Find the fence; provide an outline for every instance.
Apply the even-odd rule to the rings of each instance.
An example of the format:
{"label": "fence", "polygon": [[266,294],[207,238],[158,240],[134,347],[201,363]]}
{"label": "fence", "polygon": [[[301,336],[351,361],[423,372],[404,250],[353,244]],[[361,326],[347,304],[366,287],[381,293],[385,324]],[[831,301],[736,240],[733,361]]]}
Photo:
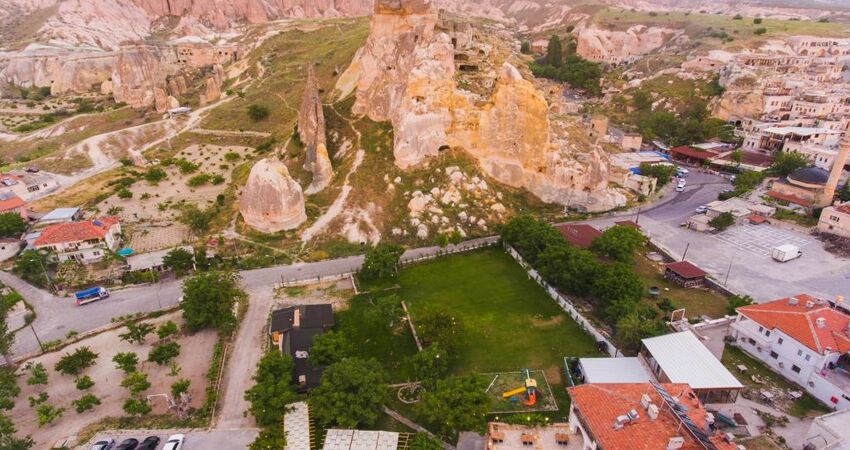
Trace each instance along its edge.
{"label": "fence", "polygon": [[586,332],[590,334],[598,342],[604,342],[607,347],[607,351],[611,357],[623,356],[621,352],[617,349],[609,339],[598,330],[577,310],[572,301],[558,292],[555,288],[550,285],[528,264],[524,260],[518,252],[510,246],[506,244],[506,250],[520,265],[537,284],[544,288],[547,294],[560,305],[563,310]]}

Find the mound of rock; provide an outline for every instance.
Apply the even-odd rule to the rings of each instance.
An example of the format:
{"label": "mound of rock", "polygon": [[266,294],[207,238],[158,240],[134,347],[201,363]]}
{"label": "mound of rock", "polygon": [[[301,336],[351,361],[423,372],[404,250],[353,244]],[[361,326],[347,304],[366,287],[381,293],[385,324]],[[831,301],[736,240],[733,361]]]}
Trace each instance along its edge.
{"label": "mound of rock", "polygon": [[296,228],[307,219],[303,194],[300,185],[291,178],[285,165],[277,159],[267,158],[256,163],[252,168],[246,185],[242,192],[240,202],[240,212],[246,223],[255,230],[266,233],[272,233]]}
{"label": "mound of rock", "polygon": [[329,185],[333,177],[333,171],[326,145],[326,126],[317,82],[313,64],[308,64],[307,69],[307,80],[298,117],[298,124],[299,138],[305,147],[306,153],[304,169],[313,172],[313,179],[306,191],[307,195],[319,192]]}
{"label": "mound of rock", "polygon": [[595,27],[586,28],[578,32],[576,53],[580,56],[593,61],[617,64],[625,61],[629,61],[658,49],[672,37],[680,32],[671,29],[655,27],[647,27],[643,25],[635,25],[624,31],[603,30]]}

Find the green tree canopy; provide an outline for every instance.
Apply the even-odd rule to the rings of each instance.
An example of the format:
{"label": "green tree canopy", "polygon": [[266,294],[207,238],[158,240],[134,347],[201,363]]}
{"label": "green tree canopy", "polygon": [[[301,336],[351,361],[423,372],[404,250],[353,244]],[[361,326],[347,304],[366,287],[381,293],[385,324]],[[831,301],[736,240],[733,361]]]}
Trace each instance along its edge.
{"label": "green tree canopy", "polygon": [[644,289],[641,281],[634,272],[631,266],[623,263],[615,263],[604,267],[593,281],[592,294],[597,301],[597,305],[602,307],[603,313],[610,320],[615,320],[629,311],[643,297]]}
{"label": "green tree canopy", "polygon": [[382,414],[382,406],[388,396],[388,392],[382,367],[374,360],[364,360],[357,358],[347,358],[328,367],[323,373],[320,385],[311,392],[310,401],[311,413],[320,424],[327,426],[333,424],[346,428],[353,428],[374,426]]}
{"label": "green tree canopy", "polygon": [[601,264],[592,252],[587,250],[570,246],[563,242],[558,245],[552,245],[541,253],[536,266],[542,276],[561,290],[568,293],[579,295],[586,295],[591,289],[595,278],[602,269]]}
{"label": "green tree canopy", "polygon": [[770,172],[778,176],[786,177],[796,170],[810,165],[811,163],[809,159],[804,155],[800,153],[788,152],[779,152],[776,155],[772,164],[769,169]]}
{"label": "green tree canopy", "polygon": [[438,342],[433,344],[421,351],[411,356],[410,359],[414,375],[424,388],[431,391],[435,388],[437,381],[443,378],[447,375],[449,368],[450,358],[447,352],[442,349]]}
{"label": "green tree canopy", "polygon": [[563,60],[563,51],[562,44],[560,38],[556,35],[552,35],[549,40],[547,48],[547,53],[545,59],[546,64],[558,68],[562,66]]}
{"label": "green tree canopy", "polygon": [[47,255],[35,250],[26,250],[20,254],[16,260],[12,270],[15,275],[39,287],[45,287],[49,284],[45,271],[50,269],[52,265],[48,259]]}
{"label": "green tree canopy", "polygon": [[216,328],[220,333],[230,333],[236,325],[236,318],[234,312],[234,306],[239,299],[245,298],[245,293],[241,290],[237,274],[228,272],[204,272],[195,275],[184,282],[183,289],[184,298],[182,303],[183,313],[187,328],[193,332],[207,327]]}
{"label": "green tree canopy", "polygon": [[126,374],[137,371],[136,370],[138,362],[138,357],[136,353],[132,352],[120,352],[115,354],[112,360],[120,370]]}
{"label": "green tree canopy", "polygon": [[432,308],[427,310],[416,319],[415,323],[420,338],[425,345],[439,344],[441,348],[447,351],[451,351],[456,348],[458,340],[461,336],[462,324],[459,318],[445,310],[437,308]]}
{"label": "green tree canopy", "polygon": [[0,409],[9,410],[14,407],[14,400],[20,393],[20,388],[17,383],[17,379],[18,375],[14,367],[9,365],[0,367]]}
{"label": "green tree canopy", "polygon": [[723,212],[709,221],[709,225],[713,227],[716,231],[723,231],[735,223],[735,219],[733,215],[729,212]]}
{"label": "green tree canopy", "polygon": [[536,265],[538,256],[545,250],[551,246],[566,243],[563,237],[555,228],[545,221],[538,220],[529,215],[520,215],[512,219],[502,226],[500,233],[502,240],[518,251],[529,264]]}
{"label": "green tree canopy", "polygon": [[663,322],[653,317],[643,317],[636,310],[619,319],[616,323],[616,338],[622,347],[627,349],[636,350],[639,348],[642,339],[660,335],[665,333],[666,328]]}
{"label": "green tree canopy", "polygon": [[95,361],[97,360],[98,354],[93,352],[88,346],[78,347],[73,353],[67,353],[56,363],[54,367],[57,372],[68,375],[78,375],[85,369],[94,365]]}
{"label": "green tree canopy", "polygon": [[616,225],[604,231],[601,235],[594,239],[591,245],[591,250],[597,254],[621,262],[629,262],[633,260],[635,254],[645,243],[645,236],[637,228],[626,226]]}
{"label": "green tree canopy", "polygon": [[737,308],[755,303],[752,297],[748,295],[740,296],[736,295],[732,295],[727,299],[726,312],[727,315],[737,315]]}
{"label": "green tree canopy", "polygon": [[436,390],[425,393],[422,399],[414,408],[418,416],[422,417],[438,435],[449,438],[454,438],[459,431],[478,429],[486,420],[486,415],[490,406],[490,400],[485,391],[487,383],[479,377],[469,376],[448,378],[437,382]]}
{"label": "green tree canopy", "polygon": [[33,447],[34,441],[28,436],[24,438],[18,438],[15,436],[17,431],[12,420],[4,414],[0,414],[0,449],[5,450],[28,450]]}
{"label": "green tree canopy", "polygon": [[673,176],[676,172],[676,167],[671,164],[659,164],[641,163],[639,167],[640,174],[645,176],[654,177],[656,180],[656,189],[659,189],[667,184],[672,180]]}
{"label": "green tree canopy", "polygon": [[395,244],[381,243],[368,249],[365,256],[363,264],[359,272],[360,277],[366,280],[372,280],[387,279],[395,277],[398,272],[399,260],[404,252],[404,248]]}
{"label": "green tree canopy", "polygon": [[127,322],[125,326],[127,331],[124,333],[118,335],[120,339],[131,343],[142,344],[145,340],[147,335],[155,331],[155,326],[145,322]]}
{"label": "green tree canopy", "polygon": [[248,447],[249,450],[277,450],[284,449],[286,446],[285,434],[282,426],[273,426],[262,429],[257,437]]}
{"label": "green tree canopy", "polygon": [[193,251],[191,252],[182,248],[174,248],[167,253],[163,258],[163,266],[168,269],[173,270],[177,277],[181,277],[193,269],[194,259]]}
{"label": "green tree canopy", "polygon": [[250,410],[258,425],[262,427],[275,427],[279,425],[286,410],[286,405],[295,401],[296,397],[292,384],[293,370],[294,365],[291,358],[274,349],[265,354],[258,363],[253,379],[256,384],[245,392],[245,399],[251,403]]}
{"label": "green tree canopy", "polygon": [[7,212],[5,213],[0,213],[0,237],[7,238],[14,237],[16,238],[21,236],[27,229],[27,223],[18,212]]}
{"label": "green tree canopy", "polygon": [[320,366],[327,366],[339,361],[346,357],[351,356],[354,350],[354,345],[344,333],[337,331],[328,331],[314,338],[313,342],[310,348],[310,359],[313,365]]}

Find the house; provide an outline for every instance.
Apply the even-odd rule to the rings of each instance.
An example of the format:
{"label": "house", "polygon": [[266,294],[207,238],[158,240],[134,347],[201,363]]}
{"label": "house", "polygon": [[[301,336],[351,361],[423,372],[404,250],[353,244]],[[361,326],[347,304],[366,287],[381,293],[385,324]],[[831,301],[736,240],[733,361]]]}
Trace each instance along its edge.
{"label": "house", "polygon": [[706,205],[706,215],[710,220],[724,213],[730,213],[735,219],[736,223],[740,223],[750,215],[755,215],[767,217],[774,215],[776,211],[775,207],[753,202],[739,197],[733,197],[726,200],[716,200],[711,202]]}
{"label": "house", "polygon": [[582,248],[589,248],[594,239],[602,235],[602,232],[590,225],[586,224],[563,224],[554,226],[560,233],[571,245]]}
{"label": "house", "polygon": [[850,409],[847,409],[823,415],[813,419],[806,437],[804,449],[811,450],[850,450],[850,428],[846,425],[850,424]]}
{"label": "house", "polygon": [[[823,403],[837,409],[850,408],[850,316],[831,306],[826,302],[806,294],[776,300],[766,303],[744,306],[737,309],[738,315],[731,327],[730,335],[737,346],[792,382],[797,384]],[[843,303],[840,297],[836,303]]]}
{"label": "house", "polygon": [[331,304],[308,305],[292,306],[272,311],[269,329],[269,334],[273,343],[277,346],[279,350],[291,356],[294,362],[293,378],[298,386],[299,391],[304,392],[318,385],[323,368],[311,364],[309,360],[309,351],[315,336],[322,334],[335,323]]}
{"label": "house", "polygon": [[81,220],[83,217],[83,211],[79,208],[73,207],[75,208],[58,208],[51,211],[38,219],[35,225],[36,228],[46,227],[46,226],[55,224],[72,222]]}
{"label": "house", "polygon": [[850,202],[842,204],[836,205],[824,208],[819,219],[817,227],[819,231],[850,238]]}
{"label": "house", "polygon": [[681,383],[689,385],[703,403],[731,403],[735,401],[743,386],[690,330],[644,339],[638,356],[660,383]]}
{"label": "house", "polygon": [[52,192],[59,188],[59,184],[53,176],[43,173],[34,173],[16,170],[4,174],[0,174],[0,193],[9,192],[13,193],[25,201],[28,202]]}
{"label": "house", "polygon": [[680,261],[664,265],[664,277],[680,286],[688,288],[701,287],[705,285],[705,271],[687,261]]}
{"label": "house", "polygon": [[709,161],[718,155],[718,153],[694,148],[687,146],[679,146],[669,149],[669,154],[671,159],[684,162],[691,164],[700,165]]}
{"label": "house", "polygon": [[[650,450],[667,449],[702,450],[709,448],[720,450],[736,450],[737,446],[724,435],[713,428],[714,417],[708,413],[693,390],[685,383],[623,383],[619,384],[585,384],[567,389],[571,399],[568,424],[572,434],[571,441],[581,441],[581,446],[570,447],[585,450],[608,449]],[[552,446],[539,448],[557,448]]]}
{"label": "house", "polygon": [[106,251],[114,251],[120,246],[121,227],[118,219],[113,216],[84,221],[56,224],[46,227],[32,243],[32,247],[37,250],[45,250],[51,252],[54,260],[61,262],[72,260],[87,263],[98,261],[105,255]]}
{"label": "house", "polygon": [[521,450],[530,448],[534,449],[539,448],[543,449],[563,447],[568,445],[571,435],[568,423],[554,423],[543,426],[535,426],[517,425],[498,422],[489,422],[485,439],[484,450]]}
{"label": "house", "polygon": [[28,220],[28,212],[26,208],[26,202],[25,202],[13,192],[0,192],[0,213],[5,213],[14,212],[20,214],[24,220]]}

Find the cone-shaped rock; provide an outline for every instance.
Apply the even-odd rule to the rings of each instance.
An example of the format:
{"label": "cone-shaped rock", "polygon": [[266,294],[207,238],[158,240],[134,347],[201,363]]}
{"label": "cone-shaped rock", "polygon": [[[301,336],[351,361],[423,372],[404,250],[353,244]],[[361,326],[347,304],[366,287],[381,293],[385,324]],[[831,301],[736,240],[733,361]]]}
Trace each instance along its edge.
{"label": "cone-shaped rock", "polygon": [[291,178],[285,165],[276,159],[266,158],[256,163],[252,168],[246,185],[242,193],[240,201],[240,211],[243,218],[248,225],[256,230],[267,233],[272,233],[296,228],[307,219],[305,209],[304,199],[301,187],[296,181]]}

